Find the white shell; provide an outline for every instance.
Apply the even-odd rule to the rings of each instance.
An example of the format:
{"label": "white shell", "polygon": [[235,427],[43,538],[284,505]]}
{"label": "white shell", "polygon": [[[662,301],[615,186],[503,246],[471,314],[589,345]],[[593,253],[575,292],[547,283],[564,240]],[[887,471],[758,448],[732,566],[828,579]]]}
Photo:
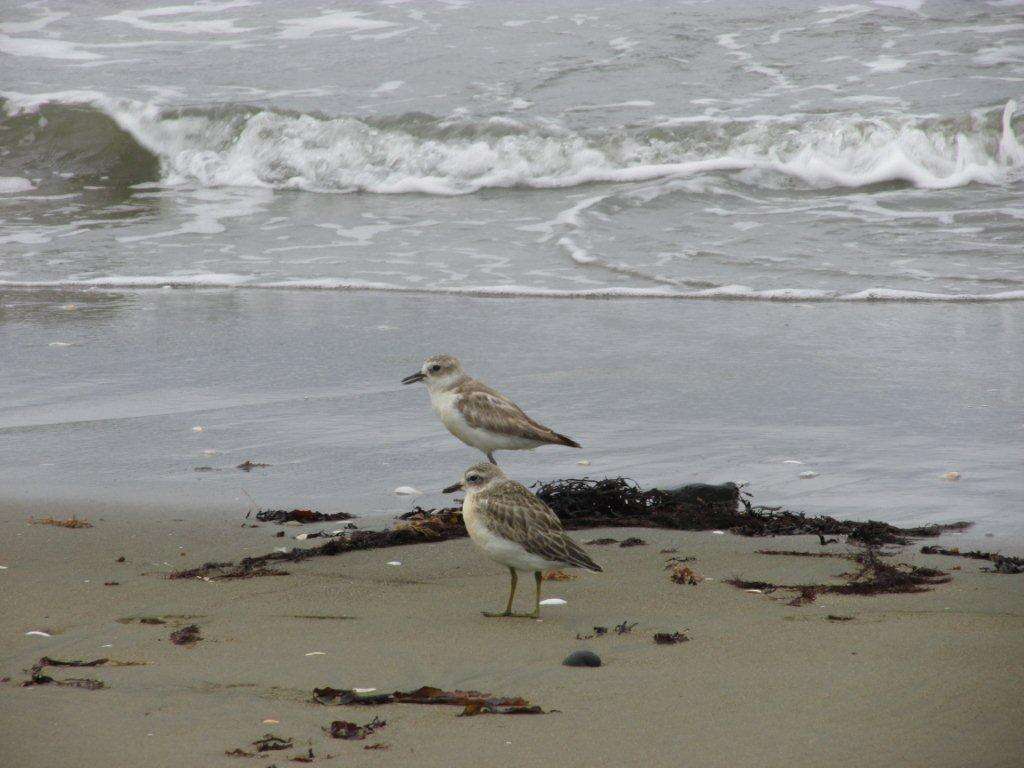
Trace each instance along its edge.
{"label": "white shell", "polygon": [[957,471],[948,471],[942,475],[943,479],[950,481],[956,481],[961,478],[961,474]]}
{"label": "white shell", "polygon": [[545,606],[556,606],[567,605],[567,600],[560,598],[548,598],[540,601],[540,605]]}
{"label": "white shell", "polygon": [[27,636],[53,637],[52,635],[43,631],[33,630],[25,632],[26,637]]}
{"label": "white shell", "polygon": [[415,496],[422,495],[422,491],[410,486],[400,486],[394,489],[394,494],[398,495],[402,495]]}
{"label": "white shell", "polygon": [[813,471],[808,470],[799,474],[800,479],[811,479],[816,477],[820,474]]}
{"label": "white shell", "polygon": [[385,565],[392,566],[400,566],[402,565],[401,561],[388,561]]}

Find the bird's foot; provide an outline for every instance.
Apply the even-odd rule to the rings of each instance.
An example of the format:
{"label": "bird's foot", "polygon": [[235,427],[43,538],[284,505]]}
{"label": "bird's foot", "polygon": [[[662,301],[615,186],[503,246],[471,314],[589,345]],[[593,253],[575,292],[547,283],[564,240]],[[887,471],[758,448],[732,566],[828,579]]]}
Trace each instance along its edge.
{"label": "bird's foot", "polygon": [[539,613],[517,613],[509,611],[495,612],[490,612],[484,611],[481,615],[491,618],[526,618],[535,619],[539,617]]}

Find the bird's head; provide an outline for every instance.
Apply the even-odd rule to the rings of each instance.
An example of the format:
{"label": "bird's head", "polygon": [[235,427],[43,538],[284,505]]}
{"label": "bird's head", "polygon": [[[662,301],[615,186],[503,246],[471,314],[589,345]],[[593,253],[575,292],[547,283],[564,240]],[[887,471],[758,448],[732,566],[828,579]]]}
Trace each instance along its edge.
{"label": "bird's head", "polygon": [[422,365],[420,370],[402,380],[403,385],[424,381],[430,390],[444,390],[464,379],[466,375],[458,359],[450,355],[436,355],[426,359]]}
{"label": "bird's head", "polygon": [[487,462],[481,462],[470,467],[463,474],[462,480],[444,489],[443,493],[453,493],[460,490],[470,493],[479,492],[504,479],[506,476],[498,466]]}

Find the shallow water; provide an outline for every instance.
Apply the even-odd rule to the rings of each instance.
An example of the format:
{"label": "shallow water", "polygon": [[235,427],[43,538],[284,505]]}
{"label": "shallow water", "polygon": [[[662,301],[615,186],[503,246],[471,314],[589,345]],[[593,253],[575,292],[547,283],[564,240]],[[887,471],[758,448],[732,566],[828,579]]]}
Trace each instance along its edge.
{"label": "shallow water", "polygon": [[[450,350],[545,421],[583,441],[594,474],[629,474],[646,483],[747,479],[759,500],[805,506],[809,511],[906,521],[976,517],[994,530],[1024,532],[1021,477],[1024,194],[1024,15],[1019,4],[904,0],[834,6],[814,3],[578,4],[570,11],[540,3],[364,3],[324,10],[318,3],[227,0],[194,6],[89,2],[12,5],[0,20],[0,354],[0,476],[6,497],[153,500],[199,509],[244,507],[243,487],[263,506],[309,504],[383,512],[404,511],[410,502],[389,495],[398,484],[438,489],[475,457],[433,422],[423,395],[394,385],[426,354]],[[574,452],[547,449],[506,459],[523,479],[580,473]],[[216,472],[249,458],[275,465],[261,473]],[[959,484],[937,479],[952,468],[965,473]]]}

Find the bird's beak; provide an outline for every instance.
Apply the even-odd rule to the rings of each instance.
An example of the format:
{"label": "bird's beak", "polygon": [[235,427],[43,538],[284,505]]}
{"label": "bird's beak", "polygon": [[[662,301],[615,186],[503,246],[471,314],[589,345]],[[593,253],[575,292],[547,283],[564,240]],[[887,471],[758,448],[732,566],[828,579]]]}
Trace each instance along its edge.
{"label": "bird's beak", "polygon": [[458,482],[443,489],[442,493],[448,494],[455,493],[463,488],[463,482]]}
{"label": "bird's beak", "polygon": [[405,385],[416,383],[422,381],[426,378],[425,374],[421,372],[417,372],[413,374],[404,378],[401,383]]}

